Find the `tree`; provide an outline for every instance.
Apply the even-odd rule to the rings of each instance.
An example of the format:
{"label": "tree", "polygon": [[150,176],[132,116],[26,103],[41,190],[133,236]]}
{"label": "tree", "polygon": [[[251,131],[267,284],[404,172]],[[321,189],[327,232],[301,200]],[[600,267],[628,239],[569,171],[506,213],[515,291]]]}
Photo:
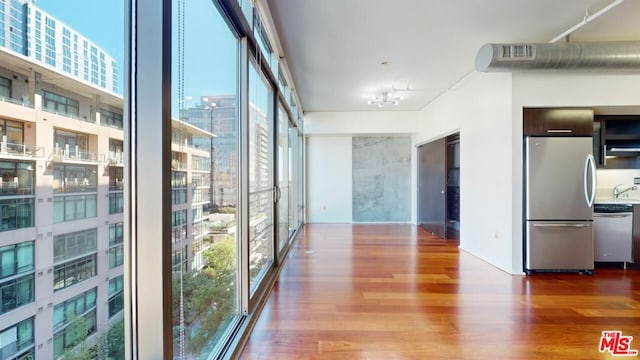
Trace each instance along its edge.
{"label": "tree", "polygon": [[199,354],[211,344],[223,322],[228,319],[235,307],[236,257],[234,241],[230,239],[225,239],[216,243],[204,251],[203,257],[205,265],[202,270],[188,273],[174,273],[173,286],[173,311],[174,323],[177,327],[175,332],[176,340],[179,340],[180,332],[180,280],[182,284],[184,320],[186,328],[187,349],[192,353]]}
{"label": "tree", "polygon": [[74,316],[69,322],[69,324],[65,330],[65,335],[68,342],[62,357],[65,359],[91,360],[97,358],[97,354],[95,346],[90,346],[85,341],[85,340],[93,330],[93,325],[92,327],[84,316]]}
{"label": "tree", "polygon": [[77,340],[74,342],[80,344],[75,347],[70,347],[66,349],[62,357],[63,359],[84,360],[119,360],[124,359],[124,319],[115,323],[106,331],[99,334],[95,342],[89,343],[85,341],[86,337],[90,335],[92,328],[84,317],[75,317],[71,322],[66,331],[71,338]]}

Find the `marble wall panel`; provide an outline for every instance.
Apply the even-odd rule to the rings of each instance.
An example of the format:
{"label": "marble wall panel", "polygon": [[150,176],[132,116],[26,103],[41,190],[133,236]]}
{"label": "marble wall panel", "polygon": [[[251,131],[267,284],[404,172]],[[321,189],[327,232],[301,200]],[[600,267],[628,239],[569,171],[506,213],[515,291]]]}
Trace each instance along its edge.
{"label": "marble wall panel", "polygon": [[352,143],[352,173],[353,183],[352,208],[354,222],[409,222],[411,218],[411,138],[407,136],[354,136]]}

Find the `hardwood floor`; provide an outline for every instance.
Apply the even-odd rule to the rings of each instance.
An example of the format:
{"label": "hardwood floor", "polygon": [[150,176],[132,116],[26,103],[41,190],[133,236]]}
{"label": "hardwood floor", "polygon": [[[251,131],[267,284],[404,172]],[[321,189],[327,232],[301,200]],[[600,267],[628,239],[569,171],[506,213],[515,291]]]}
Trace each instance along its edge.
{"label": "hardwood floor", "polygon": [[242,354],[241,359],[545,359],[614,359],[609,352],[599,353],[601,331],[619,330],[625,335],[634,336],[630,349],[640,349],[640,270],[597,269],[593,277],[571,274],[537,274],[529,277],[509,275],[469,254],[459,251],[456,243],[435,238],[413,225],[377,225],[315,224],[306,226],[291,252],[261,316]]}

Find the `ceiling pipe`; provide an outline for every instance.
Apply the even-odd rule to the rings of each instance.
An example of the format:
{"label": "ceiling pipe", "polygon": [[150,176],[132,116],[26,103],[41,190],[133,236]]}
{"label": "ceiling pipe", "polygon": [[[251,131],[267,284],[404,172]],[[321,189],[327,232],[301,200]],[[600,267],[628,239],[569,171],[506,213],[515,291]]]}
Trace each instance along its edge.
{"label": "ceiling pipe", "polygon": [[563,42],[551,44],[544,43],[540,44],[486,44],[478,51],[475,61],[476,70],[480,72],[526,70],[552,70],[569,69],[576,70],[581,69],[615,71],[640,71],[640,41],[619,41],[617,42],[587,42],[583,43]]}
{"label": "ceiling pipe", "polygon": [[592,15],[588,15],[588,8],[586,14],[582,21],[572,27],[549,41],[549,43],[554,43],[561,39],[565,38],[588,23],[589,22],[594,20],[608,11],[624,2],[624,0],[616,0],[611,3],[603,8]]}
{"label": "ceiling pipe", "polygon": [[616,0],[592,15],[586,14],[582,21],[556,37],[547,43],[495,44],[486,44],[479,49],[475,61],[476,70],[480,72],[549,69],[576,69],[632,71],[640,71],[640,41],[590,42],[580,43],[568,42],[556,42],[561,39],[567,38],[575,31],[621,4],[625,0]]}

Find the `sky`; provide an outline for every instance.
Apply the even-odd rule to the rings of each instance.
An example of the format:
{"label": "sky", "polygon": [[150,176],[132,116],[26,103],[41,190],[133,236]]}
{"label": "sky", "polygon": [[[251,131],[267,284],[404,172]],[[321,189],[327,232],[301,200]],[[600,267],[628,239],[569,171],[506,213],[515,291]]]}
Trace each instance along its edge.
{"label": "sky", "polygon": [[[235,94],[237,79],[237,40],[213,4],[211,0],[185,0],[185,19],[184,78],[184,95],[186,99],[185,107],[199,103],[200,96],[227,94]],[[177,83],[178,76],[177,35],[178,31],[177,10],[174,8],[173,40],[176,45],[172,51],[174,60],[172,65],[174,81],[174,98],[177,98]],[[174,0],[174,4],[178,2]]]}
{"label": "sky", "polygon": [[[235,93],[237,79],[236,72],[237,40],[210,0],[185,0],[185,37],[184,60],[184,95],[186,99],[186,106],[197,104],[201,96]],[[124,0],[37,0],[35,5],[85,36],[112,56],[118,62],[119,80],[119,93],[123,94],[124,76]],[[173,33],[174,48],[173,81],[173,105],[177,104],[178,85],[177,48],[177,16],[174,16]],[[174,0],[174,14],[177,14],[177,6],[178,0]]]}

